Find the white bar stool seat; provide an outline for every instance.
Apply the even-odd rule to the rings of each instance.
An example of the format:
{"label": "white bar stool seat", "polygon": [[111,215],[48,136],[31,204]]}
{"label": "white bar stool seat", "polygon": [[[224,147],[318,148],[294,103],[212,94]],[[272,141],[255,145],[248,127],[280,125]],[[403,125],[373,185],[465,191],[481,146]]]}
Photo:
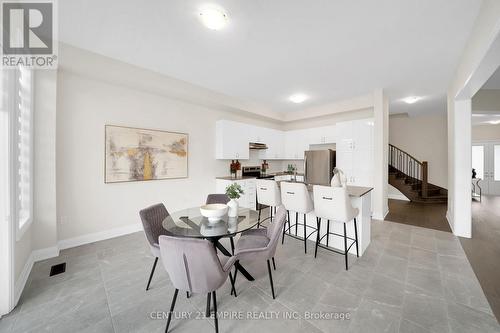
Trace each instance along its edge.
{"label": "white bar stool seat", "polygon": [[[307,253],[307,240],[314,232],[318,232],[316,228],[307,225],[306,220],[307,213],[312,212],[314,208],[312,200],[306,185],[304,183],[284,182],[280,182],[281,192],[281,196],[282,202],[287,211],[288,228],[285,227],[283,231],[282,244],[284,243],[284,237],[286,233],[290,236],[298,239],[302,239],[297,236],[298,229],[298,225],[302,225],[304,229],[304,238],[303,236],[305,253]],[[290,220],[290,211],[295,212],[296,214],[295,224],[291,225]],[[298,214],[303,214],[304,218],[304,223],[298,223]],[[291,228],[295,225],[295,235],[291,235]],[[307,228],[314,229],[308,236],[307,234]]]}
{"label": "white bar stool seat", "polygon": [[[315,252],[315,258],[317,255],[318,246],[334,252],[345,255],[345,262],[346,270],[348,270],[348,253],[351,247],[355,244],[357,257],[359,257],[356,216],[357,217],[360,211],[352,206],[346,187],[335,187],[315,185],[313,188],[314,206],[314,211],[317,218],[317,225],[318,231]],[[339,236],[344,238],[344,252],[340,252],[328,246],[329,235]],[[337,223],[343,223],[344,235],[330,232],[330,221]],[[346,224],[354,220],[354,238],[347,236]],[[321,219],[327,219],[327,230],[326,234],[320,237]],[[327,236],[327,243],[326,247],[320,244],[321,240]],[[348,247],[347,240],[353,241]]]}
{"label": "white bar stool seat", "polygon": [[281,195],[280,190],[276,181],[267,179],[257,179],[256,183],[257,189],[257,200],[259,213],[258,218],[258,227],[260,227],[262,206],[268,206],[270,211],[270,216],[262,221],[263,222],[268,219],[270,219],[272,223],[273,213],[273,208],[276,215],[276,207],[281,206]]}

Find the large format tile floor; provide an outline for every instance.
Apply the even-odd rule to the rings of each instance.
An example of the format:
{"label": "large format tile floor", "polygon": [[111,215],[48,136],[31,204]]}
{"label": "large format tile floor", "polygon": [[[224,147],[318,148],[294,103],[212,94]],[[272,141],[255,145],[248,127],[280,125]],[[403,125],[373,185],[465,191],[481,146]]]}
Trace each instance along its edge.
{"label": "large format tile floor", "polygon": [[[229,281],[218,293],[219,313],[227,318],[219,321],[220,332],[469,332],[500,332],[500,328],[460,245],[459,241],[450,233],[388,222],[374,221],[372,225],[372,242],[364,256],[359,259],[352,257],[349,271],[344,270],[343,257],[320,249],[317,260],[311,254],[304,255],[302,242],[287,237],[284,246],[279,246],[276,258],[277,270],[274,274],[277,300],[271,298],[266,262],[243,263],[257,279],[252,284],[239,276],[237,284],[239,295],[235,298],[229,295]],[[173,293],[173,289],[163,268],[159,265],[150,290],[146,293],[145,285],[153,261],[142,232],[63,251],[60,257],[35,264],[25,291],[17,308],[0,322],[0,332],[163,332],[166,320],[161,315],[168,310]],[[171,326],[172,332],[213,332],[212,319],[194,318],[205,310],[206,295],[196,295],[188,299],[180,292],[176,307],[176,315]],[[48,277],[50,266],[63,261],[67,263],[67,271],[63,275]],[[339,316],[344,319],[324,319],[325,315]]]}

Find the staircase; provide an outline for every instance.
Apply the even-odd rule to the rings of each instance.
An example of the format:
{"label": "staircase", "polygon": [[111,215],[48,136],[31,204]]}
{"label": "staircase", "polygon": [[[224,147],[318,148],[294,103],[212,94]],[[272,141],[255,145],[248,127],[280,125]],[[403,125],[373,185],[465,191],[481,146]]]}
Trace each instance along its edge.
{"label": "staircase", "polygon": [[390,144],[389,145],[389,183],[396,188],[407,197],[410,201],[422,203],[447,203],[447,190],[443,188],[428,182],[428,164],[426,161],[420,162],[412,156],[404,151]]}

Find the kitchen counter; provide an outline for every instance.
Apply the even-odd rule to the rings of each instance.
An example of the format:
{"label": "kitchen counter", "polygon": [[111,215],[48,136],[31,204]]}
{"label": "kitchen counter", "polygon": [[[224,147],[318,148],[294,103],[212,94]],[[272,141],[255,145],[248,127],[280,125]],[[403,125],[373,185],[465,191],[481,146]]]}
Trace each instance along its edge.
{"label": "kitchen counter", "polygon": [[[348,184],[347,189],[348,193],[350,197],[362,197],[374,189],[370,187],[353,186],[349,186]],[[308,191],[311,192],[313,191],[313,186],[315,185],[307,184],[306,183]],[[282,182],[278,182],[278,186],[280,183]],[[303,182],[299,182],[297,183],[301,183]]]}
{"label": "kitchen counter", "polygon": [[[369,245],[371,240],[371,217],[372,213],[371,206],[371,192],[373,188],[369,187],[351,186],[347,186],[347,190],[353,207],[358,208],[359,212],[356,218],[357,222],[357,229],[359,245],[359,255],[362,256],[364,252]],[[334,236],[330,236],[328,246],[343,251],[344,249],[344,245],[343,238]],[[330,224],[330,231],[339,234],[343,234],[343,223],[336,223],[334,222]],[[307,214],[307,219],[306,224],[316,229],[316,217],[313,211]],[[354,223],[346,223],[348,237],[354,238]],[[295,214],[291,214],[292,225],[297,218],[302,224],[303,218]],[[313,185],[307,184],[306,185],[312,200],[313,198]],[[324,225],[322,225],[320,235],[320,237],[326,234],[326,229]],[[356,255],[355,247],[354,246],[350,249],[349,253]],[[320,242],[326,246],[327,244],[326,237]],[[300,230],[299,231],[299,236],[303,237]]]}
{"label": "kitchen counter", "polygon": [[[373,188],[369,187],[351,186],[347,186],[348,193],[351,201],[352,206],[359,209],[357,220],[357,226],[359,245],[359,255],[362,256],[364,252],[369,245],[371,240],[371,192]],[[217,177],[216,188],[216,193],[224,193],[227,186],[233,181],[242,180],[245,193],[243,197],[239,199],[241,207],[253,209],[257,209],[256,191],[256,182],[252,180],[257,178],[248,176],[235,178],[229,177]],[[330,236],[328,246],[338,249],[342,251],[344,247],[343,237]],[[313,228],[317,228],[316,217],[313,210],[307,214],[307,219],[306,224]],[[336,223],[334,222],[330,224],[330,231],[339,234],[343,234],[343,223]],[[354,223],[347,223],[347,232],[349,237],[354,238]],[[298,217],[301,224],[304,218],[302,214],[299,216],[292,212],[290,216],[292,225]],[[307,185],[311,198],[313,197],[313,185]],[[321,235],[326,234],[325,220],[321,228]],[[350,248],[350,253],[356,255],[354,246]],[[302,237],[302,228],[299,228],[298,235]],[[326,246],[326,237],[320,242]],[[283,181],[277,181],[278,185]]]}
{"label": "kitchen counter", "polygon": [[216,177],[216,179],[229,180],[240,180],[251,179],[255,179],[258,177],[252,176],[244,176],[236,177],[228,176],[225,176],[221,177]]}

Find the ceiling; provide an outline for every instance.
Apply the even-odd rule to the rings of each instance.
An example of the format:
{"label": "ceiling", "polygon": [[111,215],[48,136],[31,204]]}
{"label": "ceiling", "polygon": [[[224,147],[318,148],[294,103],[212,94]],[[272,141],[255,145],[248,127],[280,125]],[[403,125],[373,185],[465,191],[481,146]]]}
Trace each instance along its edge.
{"label": "ceiling", "polygon": [[[198,10],[206,2],[193,0],[150,0],[146,2],[134,0],[74,0],[59,2],[60,41],[139,66],[280,112],[293,112],[367,94],[377,88],[383,88],[391,100],[391,113],[405,112],[412,113],[444,111],[446,107],[446,92],[479,9],[482,0],[317,0],[313,1],[299,0],[213,0],[216,4],[222,6],[229,16],[229,23],[223,30],[215,31],[205,28],[198,19]],[[298,92],[308,94],[311,99],[301,104],[292,104],[287,97]],[[423,100],[411,105],[399,101],[409,95],[424,96]]]}
{"label": "ceiling", "polygon": [[472,115],[472,126],[483,125],[493,125],[500,124],[500,111],[496,112],[474,112]]}
{"label": "ceiling", "polygon": [[496,70],[496,71],[489,80],[485,83],[481,89],[483,89],[500,90],[500,68]]}

